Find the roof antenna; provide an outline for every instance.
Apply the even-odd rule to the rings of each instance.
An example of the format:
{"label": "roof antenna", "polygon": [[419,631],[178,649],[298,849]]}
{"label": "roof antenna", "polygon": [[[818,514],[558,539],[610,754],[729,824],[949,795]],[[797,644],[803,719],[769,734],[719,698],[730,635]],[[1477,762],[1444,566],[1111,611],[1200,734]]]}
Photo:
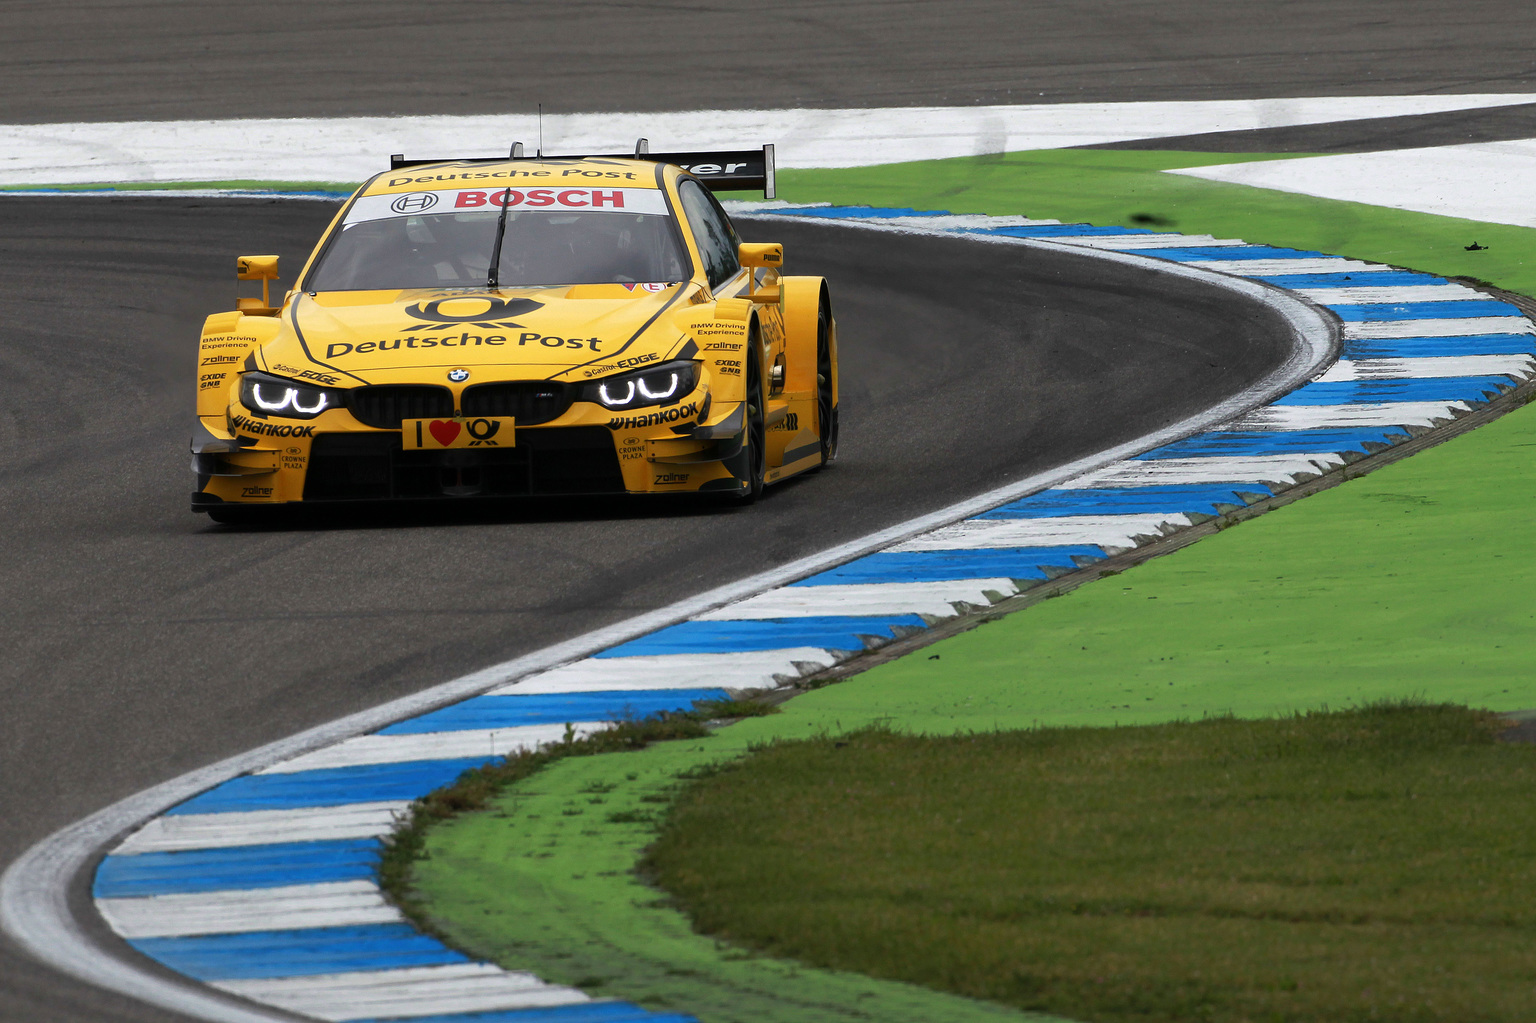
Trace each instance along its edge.
{"label": "roof antenna", "polygon": [[542,159],[542,143],[543,139],[542,132],[542,102],[538,106],[538,127],[539,143],[537,151],[538,158]]}
{"label": "roof antenna", "polygon": [[637,140],[635,148],[635,157],[637,158],[649,154],[649,144],[647,138],[642,137]]}
{"label": "roof antenna", "polygon": [[514,160],[523,158],[523,144],[519,141],[512,144],[510,151],[509,158]]}

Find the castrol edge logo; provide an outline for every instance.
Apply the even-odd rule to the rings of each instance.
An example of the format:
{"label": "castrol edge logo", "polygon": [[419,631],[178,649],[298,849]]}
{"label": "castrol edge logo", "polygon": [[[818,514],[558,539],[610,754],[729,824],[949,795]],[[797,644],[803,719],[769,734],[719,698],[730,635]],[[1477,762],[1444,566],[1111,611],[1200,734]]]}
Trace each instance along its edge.
{"label": "castrol edge logo", "polygon": [[569,187],[526,182],[520,186],[428,191],[359,197],[348,212],[345,223],[349,224],[400,217],[471,212],[498,211],[504,203],[510,211],[597,212],[661,215],[668,213],[663,193],[658,189],[606,188],[585,185]]}

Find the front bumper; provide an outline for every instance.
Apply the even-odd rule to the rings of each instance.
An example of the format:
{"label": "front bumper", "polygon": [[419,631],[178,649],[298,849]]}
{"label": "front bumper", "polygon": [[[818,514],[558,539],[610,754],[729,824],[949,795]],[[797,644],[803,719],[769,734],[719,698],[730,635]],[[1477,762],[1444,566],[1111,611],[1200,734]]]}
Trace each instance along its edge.
{"label": "front bumper", "polygon": [[404,450],[400,431],[368,429],[340,411],[288,430],[261,423],[258,437],[246,418],[214,424],[201,419],[194,433],[192,467],[199,485],[192,502],[194,512],[218,506],[369,501],[400,501],[687,492],[735,492],[743,486],[724,461],[740,451],[744,421],[738,402],[713,410],[707,397],[695,397],[671,407],[680,413],[627,419],[599,410],[574,409],[551,424],[517,428],[515,446],[500,449]]}

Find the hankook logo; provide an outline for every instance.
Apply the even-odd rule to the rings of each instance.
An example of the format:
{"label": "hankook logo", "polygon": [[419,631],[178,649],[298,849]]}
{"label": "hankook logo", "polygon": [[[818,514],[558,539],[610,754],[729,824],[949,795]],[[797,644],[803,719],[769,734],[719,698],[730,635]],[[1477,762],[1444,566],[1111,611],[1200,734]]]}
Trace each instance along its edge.
{"label": "hankook logo", "polygon": [[500,327],[504,328],[517,327],[522,325],[505,318],[524,314],[542,307],[543,303],[523,298],[506,299],[488,296],[442,298],[412,305],[405,310],[406,314],[428,324],[427,330],[441,330],[470,325],[486,328]]}
{"label": "hankook logo", "polygon": [[397,214],[409,214],[422,213],[434,207],[438,201],[437,194],[428,192],[420,192],[402,196],[393,201],[390,208]]}

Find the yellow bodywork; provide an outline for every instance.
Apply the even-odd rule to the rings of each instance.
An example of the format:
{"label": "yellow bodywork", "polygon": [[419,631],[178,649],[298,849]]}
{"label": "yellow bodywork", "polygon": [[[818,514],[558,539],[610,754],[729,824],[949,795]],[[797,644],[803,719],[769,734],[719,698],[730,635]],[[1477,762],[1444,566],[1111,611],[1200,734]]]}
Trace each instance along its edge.
{"label": "yellow bodywork", "polygon": [[[242,299],[237,310],[208,316],[200,342],[193,468],[199,479],[192,507],[204,511],[308,501],[437,498],[535,494],[715,492],[751,496],[750,425],[755,419],[762,438],[761,483],[772,483],[820,466],[835,442],[836,349],[827,288],[821,278],[780,276],[781,246],[740,245],[741,271],[713,290],[677,189],[687,172],[645,160],[593,159],[446,163],[395,170],[368,181],[342,208],[282,301]],[[306,291],[310,271],[357,202],[478,205],[484,196],[570,203],[615,202],[614,183],[652,205],[659,193],[674,218],[692,263],[692,277],[680,283],[610,283],[531,287],[413,289],[404,291]],[[683,360],[696,365],[692,391],[651,407],[617,412],[590,398],[593,384],[646,366]],[[242,377],[252,372],[329,390],[335,403],[310,418],[256,411],[242,403]],[[553,408],[570,399],[554,418],[537,423],[493,408],[484,385],[547,381]],[[398,414],[381,396],[416,394],[401,387],[438,388],[434,415]],[[242,257],[239,276],[267,285],[277,274],[276,257]],[[747,392],[753,375],[762,382],[762,404]]]}

